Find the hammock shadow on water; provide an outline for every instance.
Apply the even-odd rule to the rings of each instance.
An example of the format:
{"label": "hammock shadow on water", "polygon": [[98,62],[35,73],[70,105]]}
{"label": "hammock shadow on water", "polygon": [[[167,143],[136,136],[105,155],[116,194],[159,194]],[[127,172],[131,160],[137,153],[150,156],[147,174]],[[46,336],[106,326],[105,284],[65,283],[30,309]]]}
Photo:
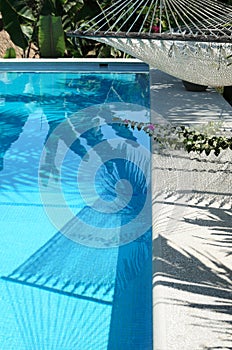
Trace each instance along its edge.
{"label": "hammock shadow on water", "polygon": [[[44,246],[9,276],[3,278],[6,284],[7,290],[22,337],[27,348],[33,349],[32,344],[41,345],[41,348],[53,349],[53,344],[57,344],[56,349],[76,349],[76,346],[86,350],[96,342],[96,349],[146,349],[151,349],[152,340],[151,299],[151,251],[150,246],[151,232],[147,232],[144,238],[125,246],[104,250],[85,247],[77,244],[58,233]],[[84,326],[83,335],[80,329]],[[101,331],[101,337],[97,339]]]}
{"label": "hammock shadow on water", "polygon": [[[20,266],[8,276],[2,277],[7,289],[7,294],[13,309],[14,317],[17,321],[20,334],[24,344],[29,350],[38,347],[48,350],[56,349],[69,350],[79,348],[83,350],[95,349],[104,350],[126,350],[130,349],[147,350],[152,349],[152,300],[151,229],[148,229],[138,237],[125,244],[111,247],[98,248],[81,244],[68,238],[69,230],[80,231],[80,226],[76,226],[69,222],[66,229],[59,232]],[[97,217],[92,216],[92,209],[86,206],[78,214],[82,220],[87,220],[88,224],[92,226],[92,237],[97,229],[97,223],[106,228],[114,228],[122,240],[133,233],[127,231],[125,224],[136,216],[138,209],[144,201],[143,195],[150,195],[149,189],[144,190],[144,177],[137,171],[131,161],[122,159],[122,163],[116,159],[113,172],[107,173],[107,166],[103,171],[103,179],[106,197],[113,194],[106,191],[114,185],[121,178],[122,170],[136,191],[132,197],[125,212],[119,211],[115,213],[106,214],[99,212]],[[147,220],[151,223],[151,213],[147,213]],[[145,170],[149,171],[149,165]]]}

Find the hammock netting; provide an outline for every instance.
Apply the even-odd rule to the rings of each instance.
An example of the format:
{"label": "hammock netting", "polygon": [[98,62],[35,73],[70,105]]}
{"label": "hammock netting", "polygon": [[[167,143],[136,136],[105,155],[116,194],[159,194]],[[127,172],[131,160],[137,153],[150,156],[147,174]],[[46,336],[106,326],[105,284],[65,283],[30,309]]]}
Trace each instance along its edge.
{"label": "hammock netting", "polygon": [[230,56],[232,52],[232,6],[226,5],[216,0],[128,0],[110,1],[108,6],[101,6],[101,12],[91,20],[83,23],[73,32],[68,34],[73,37],[84,37],[108,44],[133,56],[147,63],[153,67],[184,80],[203,85],[220,86],[232,85],[232,65],[230,65]]}

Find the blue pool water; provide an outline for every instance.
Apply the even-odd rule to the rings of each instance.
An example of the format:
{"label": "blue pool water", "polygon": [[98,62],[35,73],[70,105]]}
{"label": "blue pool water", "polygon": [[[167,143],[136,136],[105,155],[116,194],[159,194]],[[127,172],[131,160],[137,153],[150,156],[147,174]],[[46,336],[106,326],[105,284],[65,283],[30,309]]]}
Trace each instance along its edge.
{"label": "blue pool water", "polygon": [[0,76],[0,218],[1,222],[0,249],[0,350],[7,350],[133,350],[152,350],[152,279],[150,169],[150,140],[144,133],[119,125],[117,118],[149,121],[149,73],[42,73],[2,72]]}

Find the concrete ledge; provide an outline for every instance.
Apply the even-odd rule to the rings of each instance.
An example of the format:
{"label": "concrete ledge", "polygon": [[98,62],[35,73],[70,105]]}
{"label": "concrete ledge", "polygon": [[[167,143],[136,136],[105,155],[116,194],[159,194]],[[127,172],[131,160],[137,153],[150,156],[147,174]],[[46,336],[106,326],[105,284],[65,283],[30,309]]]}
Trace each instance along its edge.
{"label": "concrete ledge", "polygon": [[55,72],[59,71],[70,72],[82,72],[84,71],[97,73],[96,72],[106,73],[117,72],[149,72],[149,66],[141,61],[137,59],[128,59],[130,60],[122,59],[0,59],[0,71],[8,72],[6,71],[29,72]]}
{"label": "concrete ledge", "polygon": [[[231,211],[232,203],[232,176],[231,151],[224,151],[217,157],[212,154],[208,157],[186,152],[182,150],[170,150],[158,151],[154,148],[153,157],[153,291],[154,331],[154,350],[195,350],[232,349],[232,235],[232,215]],[[231,106],[211,88],[204,92],[193,93],[185,91],[181,81],[155,70],[151,73],[151,102],[153,122],[178,122],[182,124],[204,123],[212,120],[216,121],[223,120],[226,126],[231,126]]]}
{"label": "concrete ledge", "polygon": [[218,94],[214,88],[208,87],[205,92],[194,92],[186,91],[182,83],[182,81],[158,70],[151,70],[151,108],[153,113],[152,115],[154,122],[159,114],[166,122],[170,122],[182,124],[192,124],[205,123],[213,120],[216,121],[223,120],[232,122],[232,111],[231,107],[222,96]]}

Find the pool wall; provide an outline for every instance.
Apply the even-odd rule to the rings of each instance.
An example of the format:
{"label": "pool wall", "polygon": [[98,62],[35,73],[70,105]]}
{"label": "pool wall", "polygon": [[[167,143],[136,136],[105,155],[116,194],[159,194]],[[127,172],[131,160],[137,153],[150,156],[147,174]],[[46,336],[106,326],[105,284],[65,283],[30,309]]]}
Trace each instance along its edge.
{"label": "pool wall", "polygon": [[111,72],[149,72],[149,66],[141,61],[134,59],[130,59],[126,60],[122,59],[90,59],[86,60],[80,59],[56,59],[58,60],[50,59],[0,59],[0,71],[4,72],[7,71],[35,72],[37,71],[46,72],[57,72],[55,71],[72,72],[78,70],[78,71],[93,72],[97,73],[98,72],[110,73]]}

